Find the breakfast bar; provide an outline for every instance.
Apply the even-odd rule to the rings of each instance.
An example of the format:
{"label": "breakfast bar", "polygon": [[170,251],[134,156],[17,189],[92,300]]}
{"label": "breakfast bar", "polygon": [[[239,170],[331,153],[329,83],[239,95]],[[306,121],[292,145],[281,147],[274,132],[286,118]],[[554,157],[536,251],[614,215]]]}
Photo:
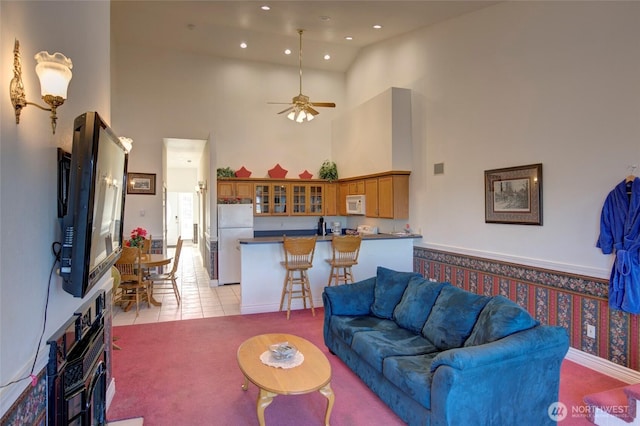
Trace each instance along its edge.
{"label": "breakfast bar", "polygon": [[[285,272],[280,263],[283,259],[283,237],[259,237],[239,240],[241,255],[241,299],[240,306],[241,314],[247,314],[278,311]],[[363,235],[358,262],[353,268],[353,274],[356,281],[376,275],[377,266],[381,266],[398,271],[413,271],[413,242],[422,235],[401,233],[403,234],[379,234]],[[322,292],[328,281],[331,266],[325,260],[331,258],[331,235],[317,237],[313,266],[308,272],[315,307],[322,306]],[[292,309],[302,309],[302,301],[298,299],[292,301]]]}

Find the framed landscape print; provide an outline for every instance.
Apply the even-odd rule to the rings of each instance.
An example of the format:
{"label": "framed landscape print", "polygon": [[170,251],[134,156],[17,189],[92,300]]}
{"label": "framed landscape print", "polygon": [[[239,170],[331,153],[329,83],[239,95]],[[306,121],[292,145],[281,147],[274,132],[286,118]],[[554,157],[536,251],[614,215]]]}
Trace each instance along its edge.
{"label": "framed landscape print", "polygon": [[532,225],[542,225],[542,163],[530,165],[490,170],[485,170],[485,223],[523,224]]}
{"label": "framed landscape print", "polygon": [[135,194],[156,195],[156,174],[136,173],[128,173],[127,194]]}

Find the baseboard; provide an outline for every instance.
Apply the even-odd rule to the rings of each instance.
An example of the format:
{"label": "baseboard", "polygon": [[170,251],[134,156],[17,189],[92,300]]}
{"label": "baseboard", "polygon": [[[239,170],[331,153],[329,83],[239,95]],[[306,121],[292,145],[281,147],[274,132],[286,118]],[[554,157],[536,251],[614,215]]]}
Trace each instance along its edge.
{"label": "baseboard", "polygon": [[569,350],[565,358],[573,362],[629,384],[640,383],[640,372],[631,369],[614,363],[610,361],[570,347]]}
{"label": "baseboard", "polygon": [[[255,304],[251,305],[247,304],[242,304],[241,301],[240,312],[242,315],[249,314],[276,312],[280,310],[279,302],[274,304]],[[296,299],[291,302],[291,311],[305,309],[302,300]],[[314,308],[323,308],[323,302],[321,298],[313,300]],[[285,301],[284,311],[286,312],[286,299]],[[310,307],[306,308],[310,310]]]}

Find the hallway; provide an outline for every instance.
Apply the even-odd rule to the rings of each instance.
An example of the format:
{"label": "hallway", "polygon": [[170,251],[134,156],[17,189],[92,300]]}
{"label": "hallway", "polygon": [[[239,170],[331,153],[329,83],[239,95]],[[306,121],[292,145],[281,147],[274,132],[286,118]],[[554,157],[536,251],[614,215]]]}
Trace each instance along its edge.
{"label": "hallway", "polygon": [[[113,325],[116,326],[212,317],[219,316],[240,315],[240,284],[211,287],[209,283],[209,277],[203,266],[201,257],[196,246],[192,246],[191,242],[184,241],[179,263],[178,274],[178,285],[182,299],[179,305],[172,294],[159,295],[155,298],[162,302],[162,306],[149,306],[145,303],[141,304],[139,314],[136,318],[135,307],[125,313],[120,306],[113,306]],[[173,254],[174,248],[169,248],[169,254]]]}

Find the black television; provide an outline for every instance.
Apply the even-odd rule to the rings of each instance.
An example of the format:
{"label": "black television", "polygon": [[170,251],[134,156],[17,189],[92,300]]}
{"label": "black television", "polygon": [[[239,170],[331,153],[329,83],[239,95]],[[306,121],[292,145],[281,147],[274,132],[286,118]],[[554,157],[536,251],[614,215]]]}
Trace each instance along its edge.
{"label": "black television", "polygon": [[63,289],[74,296],[82,298],[111,267],[121,254],[123,242],[123,224],[128,156],[127,151],[117,136],[96,112],[87,112],[74,119],[73,140],[66,201],[66,213],[62,220],[62,240],[60,275],[63,279]]}

